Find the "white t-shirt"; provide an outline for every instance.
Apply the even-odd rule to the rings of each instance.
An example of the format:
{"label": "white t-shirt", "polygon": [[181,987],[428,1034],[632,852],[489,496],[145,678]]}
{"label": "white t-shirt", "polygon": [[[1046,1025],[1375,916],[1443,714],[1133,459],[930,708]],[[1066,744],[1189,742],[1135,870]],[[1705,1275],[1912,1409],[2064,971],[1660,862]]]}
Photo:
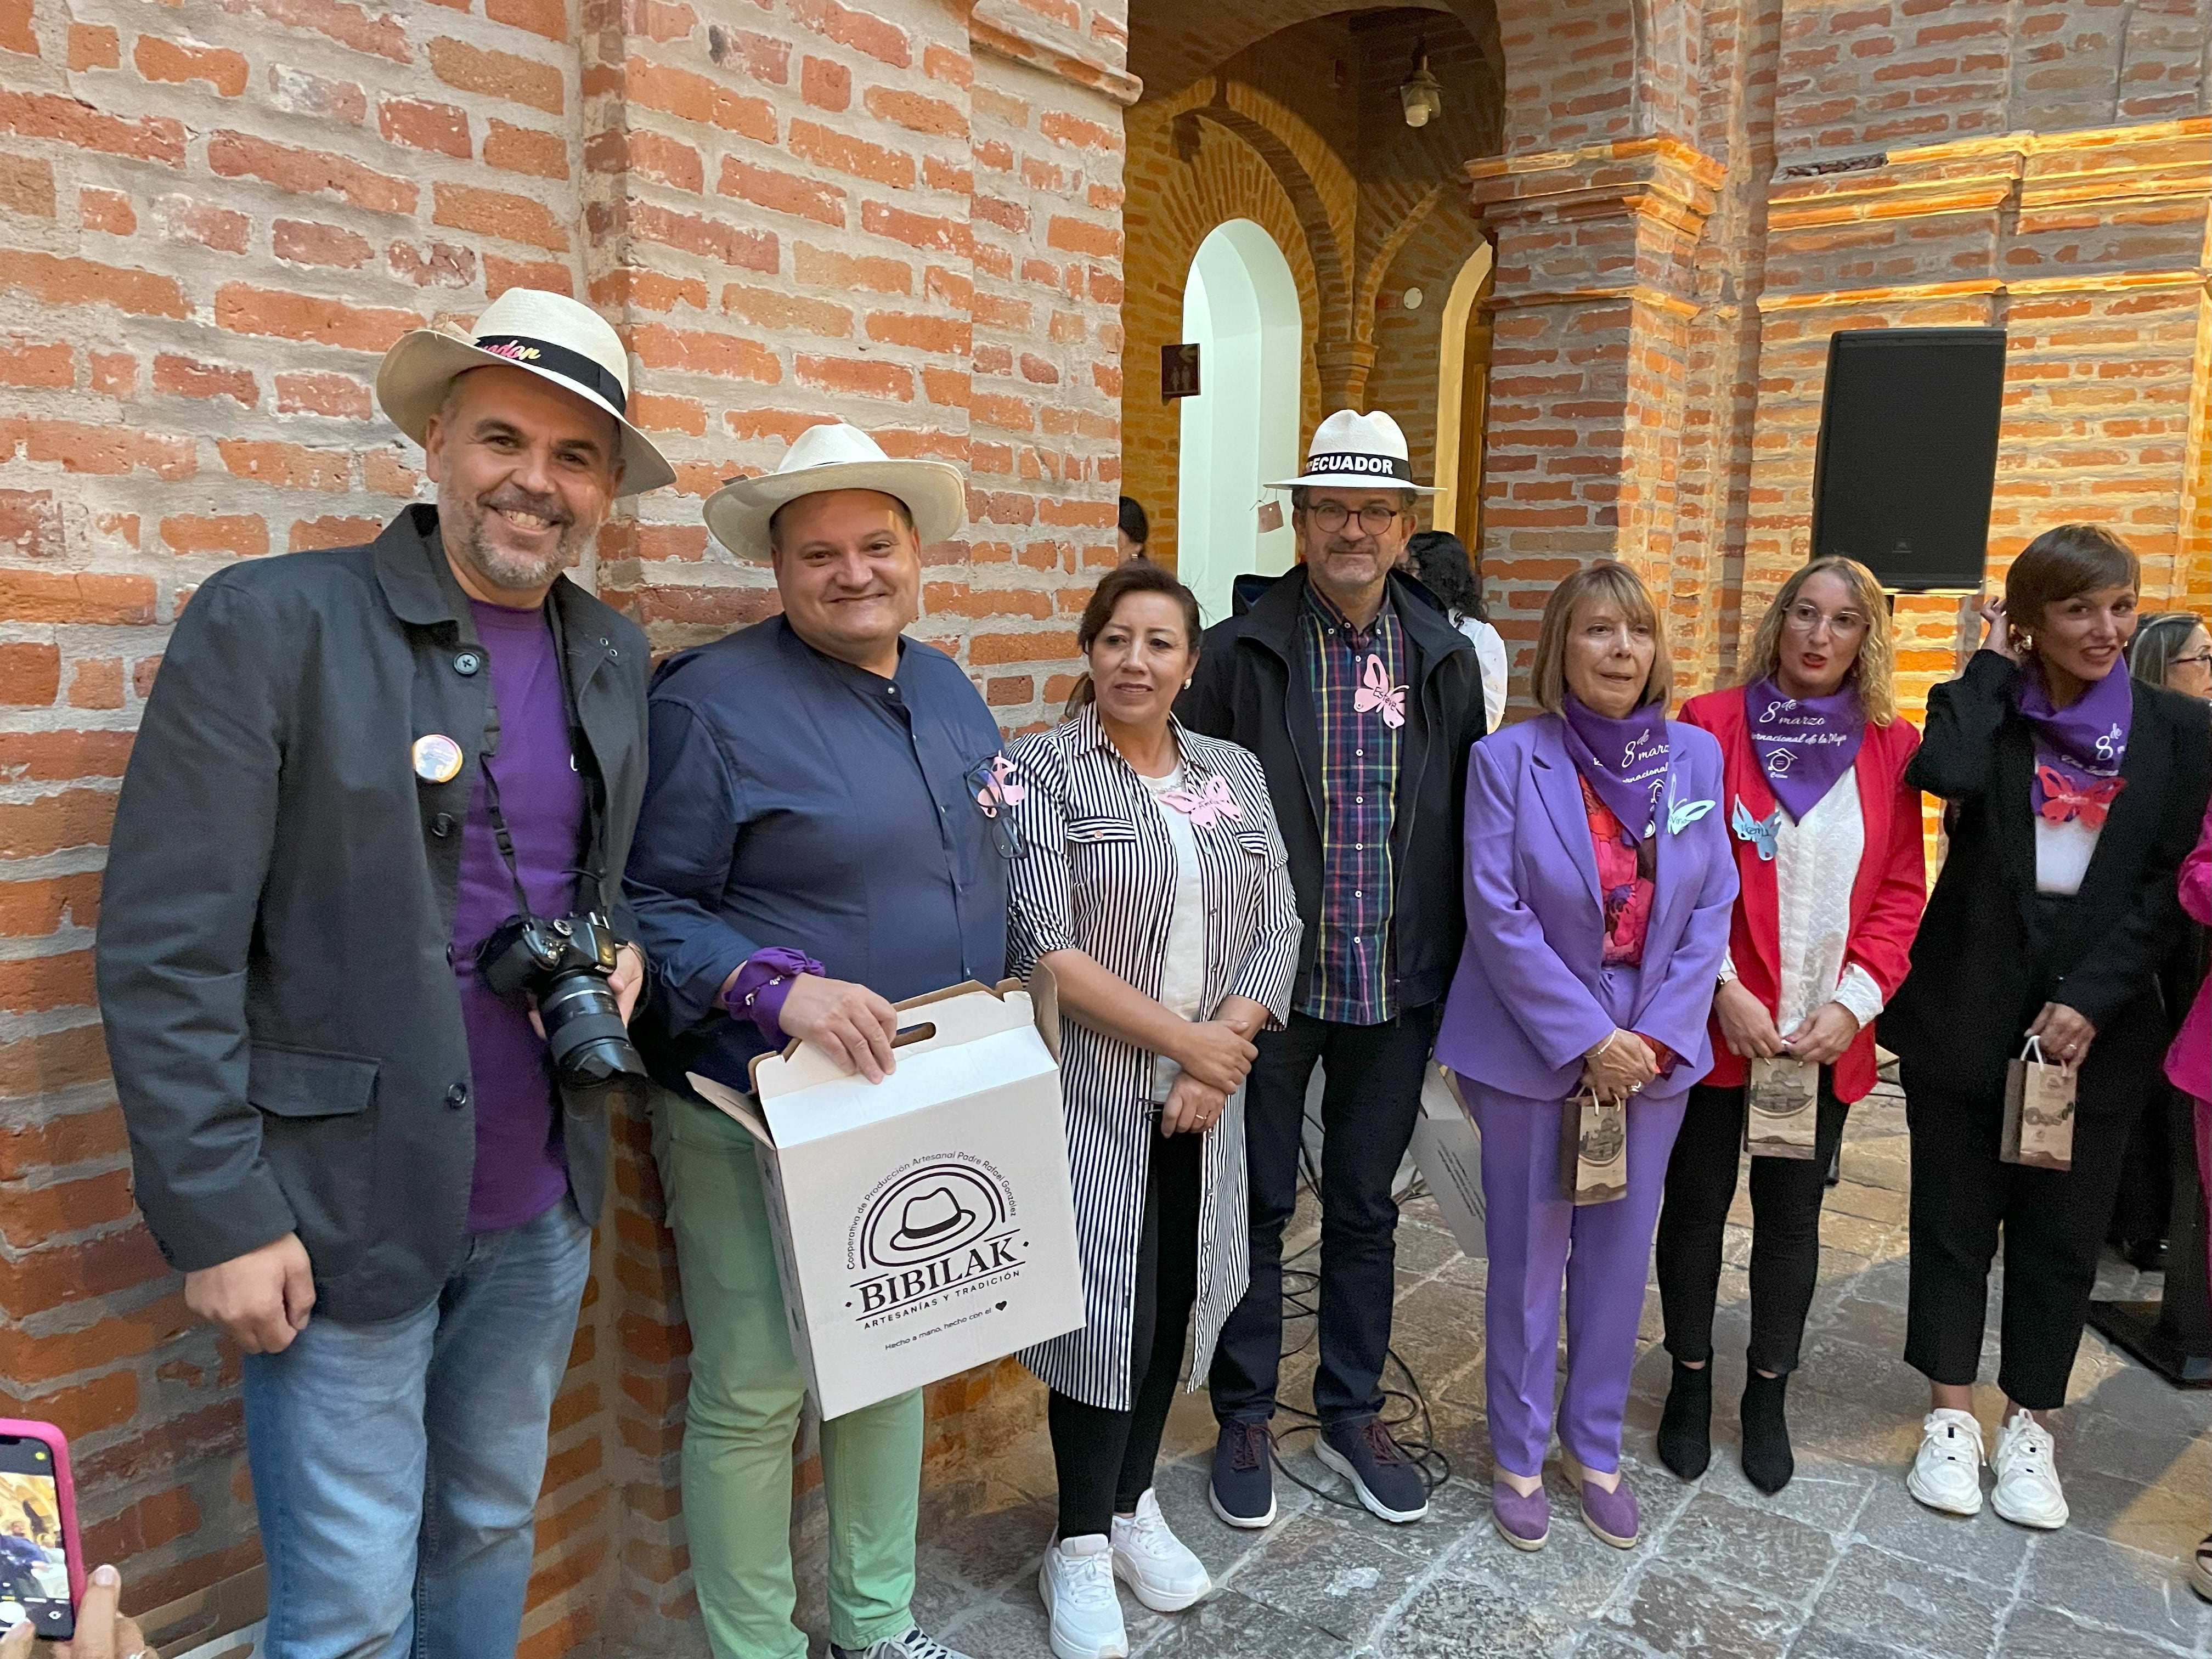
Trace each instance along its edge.
{"label": "white t-shirt", "polygon": [[2077,817],[2061,823],[2051,823],[2037,812],[2033,817],[2036,890],[2040,896],[2077,896],[2099,842],[2102,826],[2091,827]]}
{"label": "white t-shirt", "polygon": [[1495,732],[1499,728],[1508,696],[1510,672],[1505,647],[1501,635],[1492,625],[1472,617],[1457,617],[1455,625],[1474,646],[1482,677],[1487,731]]}
{"label": "white t-shirt", "polygon": [[[1180,765],[1165,777],[1140,777],[1152,795],[1176,856],[1177,875],[1158,1000],[1171,1012],[1187,1020],[1200,1018],[1205,987],[1205,934],[1203,899],[1197,844],[1188,816],[1167,805],[1163,798],[1184,787],[1184,770]],[[1152,1098],[1164,1102],[1181,1066],[1165,1054],[1154,1056]]]}

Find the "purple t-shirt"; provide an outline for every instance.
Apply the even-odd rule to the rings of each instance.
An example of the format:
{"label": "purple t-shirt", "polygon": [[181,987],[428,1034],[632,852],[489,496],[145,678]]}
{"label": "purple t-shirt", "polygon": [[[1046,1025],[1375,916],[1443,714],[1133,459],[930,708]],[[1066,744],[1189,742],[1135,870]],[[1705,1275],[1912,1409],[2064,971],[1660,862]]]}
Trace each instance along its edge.
{"label": "purple t-shirt", "polygon": [[[567,1174],[550,1052],[531,1024],[526,998],[499,999],[484,985],[475,966],[479,943],[517,911],[513,884],[492,830],[486,793],[480,779],[471,799],[462,842],[453,947],[474,1086],[476,1149],[468,1220],[472,1233],[519,1226],[549,1210],[567,1191]],[[489,660],[490,687],[500,716],[501,745],[491,763],[526,891],[536,913],[556,919],[571,914],[585,805],[584,781],[574,765],[555,641],[543,610],[519,611],[471,601],[476,627]]]}

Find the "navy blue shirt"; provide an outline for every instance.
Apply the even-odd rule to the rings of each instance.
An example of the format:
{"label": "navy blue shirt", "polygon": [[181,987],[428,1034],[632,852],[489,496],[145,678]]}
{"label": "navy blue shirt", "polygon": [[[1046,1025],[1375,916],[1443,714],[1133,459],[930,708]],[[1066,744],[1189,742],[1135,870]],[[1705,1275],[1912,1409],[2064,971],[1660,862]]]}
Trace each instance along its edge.
{"label": "navy blue shirt", "polygon": [[780,616],[671,659],[656,673],[649,696],[651,766],[624,887],[656,974],[656,993],[635,1033],[647,1064],[663,1084],[681,1091],[687,1069],[746,1088],[750,1061],[767,1046],[750,1018],[732,1019],[718,1001],[720,987],[757,950],[784,945],[816,958],[831,977],[861,983],[895,1002],[969,980],[994,985],[1005,974],[1007,903],[1006,864],[970,776],[1001,751],[1000,732],[981,698],[955,660],[930,646],[902,640],[896,675],[889,680],[812,650]]}

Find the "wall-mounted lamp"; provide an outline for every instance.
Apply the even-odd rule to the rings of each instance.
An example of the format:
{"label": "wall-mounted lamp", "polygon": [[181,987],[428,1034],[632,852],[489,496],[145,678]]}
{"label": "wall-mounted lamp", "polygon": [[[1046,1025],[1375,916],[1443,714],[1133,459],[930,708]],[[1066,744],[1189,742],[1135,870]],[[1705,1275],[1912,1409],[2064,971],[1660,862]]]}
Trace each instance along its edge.
{"label": "wall-mounted lamp", "polygon": [[1412,127],[1421,128],[1443,111],[1443,88],[1429,70],[1425,40],[1416,45],[1413,73],[1399,88],[1406,124]]}

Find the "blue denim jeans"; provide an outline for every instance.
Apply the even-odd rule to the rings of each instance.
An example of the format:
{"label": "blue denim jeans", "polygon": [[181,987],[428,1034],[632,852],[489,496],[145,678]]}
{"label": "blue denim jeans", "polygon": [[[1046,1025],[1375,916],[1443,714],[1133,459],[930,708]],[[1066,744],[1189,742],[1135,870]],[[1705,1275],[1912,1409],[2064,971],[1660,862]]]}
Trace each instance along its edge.
{"label": "blue denim jeans", "polygon": [[245,1358],[244,1386],[249,1457],[269,1580],[269,1619],[261,1653],[272,1659],[510,1659],[516,1645],[532,1555],[532,1516],[546,1458],[550,1409],[568,1359],[590,1260],[590,1231],[567,1195],[549,1212],[512,1230],[477,1236],[437,1301],[394,1320],[351,1326],[315,1316],[283,1352]]}

